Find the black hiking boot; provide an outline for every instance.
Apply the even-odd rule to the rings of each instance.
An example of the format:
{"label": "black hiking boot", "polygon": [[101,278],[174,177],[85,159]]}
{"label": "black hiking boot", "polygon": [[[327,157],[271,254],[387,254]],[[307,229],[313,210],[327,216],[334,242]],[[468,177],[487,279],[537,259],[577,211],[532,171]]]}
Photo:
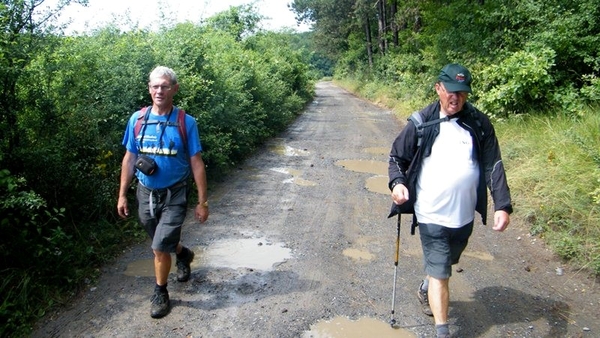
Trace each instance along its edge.
{"label": "black hiking boot", "polygon": [[154,295],[152,296],[151,303],[152,301],[151,308],[151,318],[161,318],[165,316],[169,313],[170,309],[170,304],[169,295],[167,291],[163,292],[156,290]]}
{"label": "black hiking boot", "polygon": [[193,260],[195,255],[193,251],[189,249],[184,247],[179,255],[176,255],[177,277],[177,282],[185,282],[189,280],[191,273],[191,267],[190,265]]}
{"label": "black hiking boot", "polygon": [[423,283],[425,282],[421,282],[417,294],[418,299],[422,305],[422,309],[423,313],[429,316],[433,316],[433,314],[430,307],[428,297],[428,292],[422,289]]}

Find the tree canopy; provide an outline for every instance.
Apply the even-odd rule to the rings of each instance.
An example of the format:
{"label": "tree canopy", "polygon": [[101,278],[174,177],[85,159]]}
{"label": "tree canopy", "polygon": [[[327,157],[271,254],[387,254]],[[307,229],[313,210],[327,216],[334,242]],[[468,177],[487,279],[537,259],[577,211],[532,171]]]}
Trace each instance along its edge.
{"label": "tree canopy", "polygon": [[336,74],[340,77],[368,78],[382,83],[404,88],[423,96],[431,91],[423,92],[444,64],[452,62],[461,63],[471,69],[475,76],[475,101],[493,115],[504,116],[534,111],[547,106],[555,107],[568,114],[581,114],[581,104],[598,102],[600,95],[600,51],[597,47],[600,41],[600,0],[500,0],[496,1],[450,0],[349,0],[345,1],[323,0],[294,0],[291,6],[299,22],[312,22],[314,29],[315,46],[336,62]]}

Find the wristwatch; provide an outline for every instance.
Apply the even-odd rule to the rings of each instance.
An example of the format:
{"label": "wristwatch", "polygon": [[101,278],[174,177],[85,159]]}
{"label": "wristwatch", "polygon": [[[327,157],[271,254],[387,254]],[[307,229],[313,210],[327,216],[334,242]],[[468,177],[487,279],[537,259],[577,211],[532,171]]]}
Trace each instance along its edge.
{"label": "wristwatch", "polygon": [[208,201],[203,202],[205,203],[198,203],[200,204],[204,207],[208,207]]}
{"label": "wristwatch", "polygon": [[401,181],[397,180],[396,181],[392,183],[391,188],[392,192],[394,188],[394,187],[399,184],[401,184]]}

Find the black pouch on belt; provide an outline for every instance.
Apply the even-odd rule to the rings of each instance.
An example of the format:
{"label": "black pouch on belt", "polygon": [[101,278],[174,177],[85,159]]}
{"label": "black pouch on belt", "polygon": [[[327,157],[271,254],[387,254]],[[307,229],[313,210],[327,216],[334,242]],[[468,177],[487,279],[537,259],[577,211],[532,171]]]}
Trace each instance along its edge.
{"label": "black pouch on belt", "polygon": [[157,165],[155,161],[150,157],[146,155],[139,155],[136,160],[135,167],[143,173],[148,176],[152,175],[156,170],[157,169]]}

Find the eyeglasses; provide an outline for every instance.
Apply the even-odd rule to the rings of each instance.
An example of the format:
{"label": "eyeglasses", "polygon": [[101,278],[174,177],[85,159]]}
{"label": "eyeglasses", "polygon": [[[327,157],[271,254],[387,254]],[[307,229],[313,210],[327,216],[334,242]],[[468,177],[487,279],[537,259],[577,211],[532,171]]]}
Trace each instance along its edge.
{"label": "eyeglasses", "polygon": [[149,86],[152,91],[158,91],[160,88],[163,91],[167,91],[172,89],[172,86],[170,85],[151,85]]}

